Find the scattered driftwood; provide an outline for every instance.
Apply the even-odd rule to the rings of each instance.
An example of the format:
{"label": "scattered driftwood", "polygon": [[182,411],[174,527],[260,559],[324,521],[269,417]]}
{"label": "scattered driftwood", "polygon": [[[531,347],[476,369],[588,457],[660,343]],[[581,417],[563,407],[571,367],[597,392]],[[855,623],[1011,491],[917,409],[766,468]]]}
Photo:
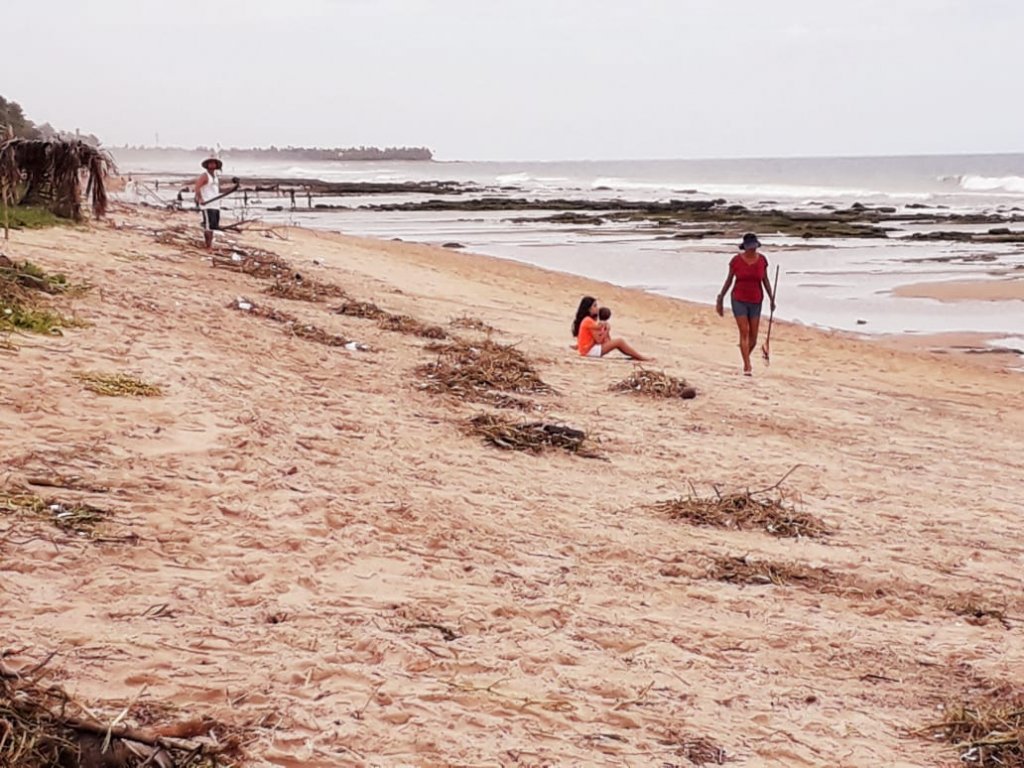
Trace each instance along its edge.
{"label": "scattered driftwood", "polygon": [[212,768],[236,765],[241,756],[240,737],[212,721],[202,723],[201,733],[189,738],[166,736],[160,731],[174,731],[173,727],[162,729],[130,727],[121,723],[130,715],[130,706],[108,724],[100,723],[92,712],[76,702],[58,685],[42,685],[35,676],[48,659],[27,673],[17,672],[0,663],[0,765],[15,768],[140,768],[152,766],[163,768]]}
{"label": "scattered driftwood", "polygon": [[0,490],[0,513],[24,515],[34,519],[45,520],[64,531],[82,536],[94,536],[99,525],[111,516],[109,512],[89,504],[80,502],[69,502],[56,499],[45,499],[31,492],[10,488]]}
{"label": "scattered driftwood", "polygon": [[100,395],[109,396],[156,397],[164,394],[160,386],[146,383],[135,377],[125,374],[107,374],[92,372],[73,374],[73,378],[81,382],[86,389]]}
{"label": "scattered driftwood", "polygon": [[496,393],[547,394],[554,391],[540,377],[527,357],[515,347],[487,340],[476,343],[458,340],[447,344],[433,346],[428,349],[437,353],[436,361],[420,366],[416,372],[426,381],[422,388],[431,392],[456,396],[464,401],[488,402],[499,407],[514,407],[520,410],[532,410],[533,404],[528,401],[515,402],[495,397]]}
{"label": "scattered driftwood", "polygon": [[649,509],[672,519],[703,527],[729,528],[739,530],[762,530],[776,537],[806,537],[815,538],[827,536],[832,530],[820,520],[809,514],[798,512],[779,489],[781,485],[797,467],[793,467],[772,487],[756,491],[737,492],[723,495],[716,487],[714,497],[699,497],[692,488],[689,495],[652,504]]}
{"label": "scattered driftwood", "polygon": [[686,381],[657,371],[652,371],[641,366],[637,366],[635,370],[625,379],[612,385],[609,390],[616,392],[623,392],[643,395],[655,398],[672,398],[691,399],[695,398],[697,393],[695,388],[688,385]]}
{"label": "scattered driftwood", "polygon": [[505,450],[522,451],[538,453],[550,448],[557,448],[587,458],[600,458],[587,443],[587,434],[583,431],[562,425],[539,422],[517,422],[498,415],[480,414],[470,419],[465,423],[464,430],[469,435],[481,437],[488,443]]}
{"label": "scattered driftwood", "polygon": [[1019,692],[996,691],[975,702],[949,705],[945,708],[943,719],[918,732],[953,745],[959,754],[961,764],[986,768],[1024,768],[1024,696]]}

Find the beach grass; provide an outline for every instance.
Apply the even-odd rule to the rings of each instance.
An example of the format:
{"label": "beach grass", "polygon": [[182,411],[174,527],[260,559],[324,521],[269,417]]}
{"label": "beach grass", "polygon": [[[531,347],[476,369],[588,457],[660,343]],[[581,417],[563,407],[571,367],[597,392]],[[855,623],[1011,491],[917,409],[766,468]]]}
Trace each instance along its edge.
{"label": "beach grass", "polygon": [[[45,208],[37,206],[14,206],[7,209],[7,225],[12,229],[43,229],[58,226],[65,226],[74,223],[70,220],[61,218]],[[2,212],[0,212],[0,229],[4,225]]]}

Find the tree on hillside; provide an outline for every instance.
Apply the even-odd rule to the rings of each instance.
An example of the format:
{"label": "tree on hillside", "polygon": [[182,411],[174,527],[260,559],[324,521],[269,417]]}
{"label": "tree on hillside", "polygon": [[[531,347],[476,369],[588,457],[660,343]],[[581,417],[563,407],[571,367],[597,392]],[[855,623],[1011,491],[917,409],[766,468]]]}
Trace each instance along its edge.
{"label": "tree on hillside", "polygon": [[13,127],[14,137],[34,139],[39,137],[34,123],[26,118],[21,106],[16,102],[7,100],[0,95],[0,129],[8,125]]}

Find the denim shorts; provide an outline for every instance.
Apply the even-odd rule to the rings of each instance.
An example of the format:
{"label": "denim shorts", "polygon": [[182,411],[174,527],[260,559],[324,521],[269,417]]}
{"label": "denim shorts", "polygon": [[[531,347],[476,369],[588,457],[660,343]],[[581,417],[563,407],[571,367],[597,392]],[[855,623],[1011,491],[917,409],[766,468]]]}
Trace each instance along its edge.
{"label": "denim shorts", "polygon": [[746,302],[737,300],[734,298],[731,299],[732,310],[735,317],[745,317],[749,319],[758,319],[761,315],[762,302]]}

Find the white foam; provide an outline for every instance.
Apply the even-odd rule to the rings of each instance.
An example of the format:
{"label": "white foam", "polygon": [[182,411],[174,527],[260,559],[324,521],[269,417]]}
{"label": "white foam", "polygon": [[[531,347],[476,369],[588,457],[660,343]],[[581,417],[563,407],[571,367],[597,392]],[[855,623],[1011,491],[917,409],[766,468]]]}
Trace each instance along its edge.
{"label": "white foam", "polygon": [[694,193],[730,198],[747,199],[764,199],[783,198],[805,200],[847,198],[867,198],[876,197],[896,199],[919,200],[929,199],[932,195],[925,193],[890,193],[865,188],[800,185],[705,183],[689,181],[655,182],[643,182],[611,177],[604,177],[594,180],[591,189],[603,187],[615,190],[657,192],[677,194]]}
{"label": "white foam", "polygon": [[1016,336],[1009,336],[1001,338],[993,339],[987,342],[988,345],[995,348],[1010,349],[1018,352],[1024,355],[1024,337]]}
{"label": "white foam", "polygon": [[974,175],[966,175],[959,178],[959,182],[962,189],[975,192],[984,192],[999,191],[1017,194],[1024,194],[1024,177],[1011,175],[1012,176],[993,177]]}

